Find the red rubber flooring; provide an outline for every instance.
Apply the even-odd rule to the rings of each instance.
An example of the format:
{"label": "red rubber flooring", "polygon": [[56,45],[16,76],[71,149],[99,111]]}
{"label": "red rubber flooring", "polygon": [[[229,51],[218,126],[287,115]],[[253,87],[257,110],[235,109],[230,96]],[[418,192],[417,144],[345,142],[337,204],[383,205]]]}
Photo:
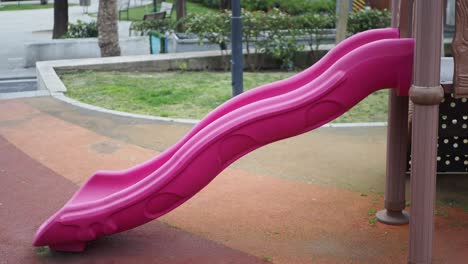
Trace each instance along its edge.
{"label": "red rubber flooring", "polygon": [[160,222],[155,221],[136,229],[124,233],[98,240],[90,244],[85,252],[80,254],[52,252],[45,248],[36,249],[31,245],[33,236],[40,223],[62,206],[73,193],[77,190],[78,186],[32,159],[0,136],[0,217],[1,221],[0,230],[0,263],[146,263],[264,263],[261,260],[242,252],[234,250],[212,241],[207,240]]}

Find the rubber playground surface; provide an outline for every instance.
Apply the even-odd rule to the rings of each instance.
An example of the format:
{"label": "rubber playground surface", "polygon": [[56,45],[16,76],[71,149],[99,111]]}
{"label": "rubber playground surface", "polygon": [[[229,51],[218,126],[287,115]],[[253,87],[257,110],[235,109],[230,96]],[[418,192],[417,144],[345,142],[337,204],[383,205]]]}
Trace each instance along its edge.
{"label": "rubber playground surface", "polygon": [[[324,128],[267,146],[248,155],[229,167],[203,190],[185,204],[161,218],[138,228],[91,242],[84,253],[63,253],[50,251],[46,248],[35,248],[31,245],[35,231],[43,221],[60,208],[94,171],[123,169],[144,161],[166,149],[189,130],[191,126],[118,117],[78,108],[48,97],[0,101],[0,263],[255,263],[406,263],[408,247],[408,226],[387,226],[373,221],[372,214],[383,207],[383,189],[385,170],[385,128]],[[464,263],[468,257],[468,214],[466,210],[468,201],[468,179],[458,176],[438,177],[438,198],[445,201],[457,201],[453,205],[439,204],[436,214],[434,253],[434,263]]]}

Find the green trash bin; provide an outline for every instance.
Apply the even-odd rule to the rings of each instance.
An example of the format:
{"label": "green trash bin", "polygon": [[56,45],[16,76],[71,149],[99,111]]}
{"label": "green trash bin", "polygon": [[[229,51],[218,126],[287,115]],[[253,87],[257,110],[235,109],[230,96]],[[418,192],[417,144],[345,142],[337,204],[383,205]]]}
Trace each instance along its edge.
{"label": "green trash bin", "polygon": [[167,53],[167,38],[162,34],[158,32],[151,32],[149,33],[150,47],[150,54],[156,54]]}

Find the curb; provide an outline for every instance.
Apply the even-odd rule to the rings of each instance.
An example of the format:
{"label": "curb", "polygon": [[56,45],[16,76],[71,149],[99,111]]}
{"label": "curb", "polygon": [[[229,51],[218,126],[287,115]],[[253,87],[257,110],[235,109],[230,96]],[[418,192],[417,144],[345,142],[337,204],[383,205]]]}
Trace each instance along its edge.
{"label": "curb", "polygon": [[[126,117],[148,120],[167,122],[172,122],[182,124],[187,124],[194,125],[200,122],[202,120],[192,119],[185,119],[155,116],[139,114],[135,114],[131,113],[113,110],[97,106],[92,105],[75,100],[70,98],[66,96],[62,93],[51,93],[51,96],[61,101],[68,103],[72,105],[90,110],[108,114],[116,115]],[[320,127],[340,128],[361,127],[383,127],[387,126],[387,122],[363,122],[361,123],[332,123],[326,124]]]}
{"label": "curb", "polygon": [[37,90],[35,91],[16,92],[6,93],[0,93],[0,100],[14,99],[21,98],[36,97],[45,96],[49,96],[52,94],[48,91],[44,90]]}

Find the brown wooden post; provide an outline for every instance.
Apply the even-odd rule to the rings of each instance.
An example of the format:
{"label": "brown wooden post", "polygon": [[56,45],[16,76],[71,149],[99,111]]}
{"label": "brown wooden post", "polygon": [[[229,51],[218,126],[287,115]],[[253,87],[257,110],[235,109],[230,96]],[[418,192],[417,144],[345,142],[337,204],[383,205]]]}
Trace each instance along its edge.
{"label": "brown wooden post", "polygon": [[454,93],[457,98],[462,97],[468,97],[468,0],[456,0],[456,8],[455,15],[456,13],[455,28],[455,36],[452,43],[452,48],[454,55],[455,72],[454,75]]}
{"label": "brown wooden post", "polygon": [[[387,139],[387,163],[386,174],[385,197],[385,209],[377,212],[376,216],[379,221],[383,223],[395,225],[407,224],[409,221],[409,217],[408,213],[404,211],[406,201],[405,200],[406,173],[407,163],[408,127],[408,107],[409,101],[408,97],[398,97],[394,89],[391,89],[389,93],[388,108],[389,106],[388,116]],[[392,27],[398,27],[399,17],[404,18],[407,22],[408,10],[409,6],[407,6],[408,0],[402,0],[400,9],[400,0],[393,0],[391,3],[392,17]],[[409,37],[408,23],[402,23],[400,33],[400,37]]]}
{"label": "brown wooden post", "polygon": [[415,0],[414,30],[415,42],[415,65],[413,73],[413,84],[410,90],[410,98],[414,105],[412,139],[411,189],[411,208],[409,254],[409,263],[432,263],[432,256],[436,175],[437,142],[438,130],[438,119],[439,105],[443,98],[444,93],[440,83],[440,57],[441,53],[440,42],[442,32],[441,28],[443,4],[443,0]]}

